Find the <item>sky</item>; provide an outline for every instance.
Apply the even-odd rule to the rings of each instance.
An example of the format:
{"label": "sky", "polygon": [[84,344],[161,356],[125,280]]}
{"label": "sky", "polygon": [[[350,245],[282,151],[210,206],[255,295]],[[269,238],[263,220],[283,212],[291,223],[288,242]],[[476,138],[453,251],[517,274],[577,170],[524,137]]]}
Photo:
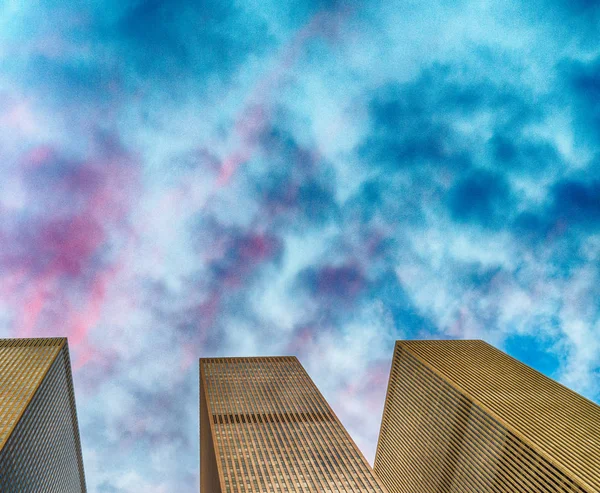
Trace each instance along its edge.
{"label": "sky", "polygon": [[93,493],[199,491],[198,357],[296,354],[370,462],[374,457],[394,341],[415,338],[476,338],[485,340],[599,404],[600,394],[600,1],[596,0],[387,0],[383,2],[320,0],[168,0],[0,0],[0,337],[68,336],[88,490]]}

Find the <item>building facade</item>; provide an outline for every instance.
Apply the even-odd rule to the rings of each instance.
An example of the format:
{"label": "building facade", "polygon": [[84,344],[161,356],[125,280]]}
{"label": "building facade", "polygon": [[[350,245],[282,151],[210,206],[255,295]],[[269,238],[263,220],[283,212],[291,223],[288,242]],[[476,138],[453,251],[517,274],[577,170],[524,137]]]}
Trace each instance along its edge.
{"label": "building facade", "polygon": [[200,433],[201,493],[224,493],[369,492],[381,493],[385,490],[362,455],[309,376],[295,357],[213,358],[200,360]]}
{"label": "building facade", "polygon": [[82,493],[86,490],[67,339],[63,338],[46,338],[42,339],[0,339],[0,491],[4,493]]}
{"label": "building facade", "polygon": [[391,493],[480,492],[600,492],[600,407],[572,391],[482,341],[397,341],[395,348],[374,467],[375,472]]}

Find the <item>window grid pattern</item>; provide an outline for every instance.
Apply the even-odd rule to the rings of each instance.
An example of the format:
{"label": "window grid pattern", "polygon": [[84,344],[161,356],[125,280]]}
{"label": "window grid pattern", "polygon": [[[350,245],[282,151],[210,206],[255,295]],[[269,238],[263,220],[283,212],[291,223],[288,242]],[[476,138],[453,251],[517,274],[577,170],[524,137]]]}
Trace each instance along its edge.
{"label": "window grid pattern", "polygon": [[[465,492],[469,491],[488,492],[516,491],[521,492],[598,492],[600,447],[596,443],[600,435],[599,407],[482,341],[398,341],[395,350],[374,467],[375,471],[391,493]],[[555,455],[559,447],[571,454]],[[582,433],[594,434],[585,439]]]}
{"label": "window grid pattern", "polygon": [[[201,359],[201,389],[206,400],[205,409],[201,409],[208,417],[206,430],[201,430],[201,441],[212,438],[221,479],[220,486],[224,493],[261,492],[385,492],[366,461],[308,375],[295,357],[272,357],[268,358],[229,358]],[[211,473],[204,468],[201,474]]]}
{"label": "window grid pattern", "polygon": [[[6,415],[12,424],[0,450],[0,491],[8,493],[51,493],[59,491],[67,493],[86,492],[67,341],[64,337],[44,339],[18,339],[0,340],[0,364],[2,378],[0,388],[4,403],[8,403]],[[14,419],[15,401],[19,403],[16,423]],[[2,417],[2,425],[6,427],[6,423]],[[12,401],[5,396],[13,396]]]}

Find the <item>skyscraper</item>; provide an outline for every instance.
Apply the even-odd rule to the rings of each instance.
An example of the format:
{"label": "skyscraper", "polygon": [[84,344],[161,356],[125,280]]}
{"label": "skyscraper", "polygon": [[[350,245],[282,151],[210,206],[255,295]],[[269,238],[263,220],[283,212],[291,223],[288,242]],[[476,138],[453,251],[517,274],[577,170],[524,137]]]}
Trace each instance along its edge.
{"label": "skyscraper", "polygon": [[201,493],[342,492],[385,492],[363,456],[295,356],[294,357],[218,358],[200,360],[200,389]]}
{"label": "skyscraper", "polygon": [[400,341],[396,343],[375,461],[374,470],[391,493],[475,492],[600,492],[600,407],[482,341],[463,341]]}
{"label": "skyscraper", "polygon": [[86,490],[67,340],[66,338],[45,338],[41,339],[0,339],[0,492],[5,493],[80,493]]}

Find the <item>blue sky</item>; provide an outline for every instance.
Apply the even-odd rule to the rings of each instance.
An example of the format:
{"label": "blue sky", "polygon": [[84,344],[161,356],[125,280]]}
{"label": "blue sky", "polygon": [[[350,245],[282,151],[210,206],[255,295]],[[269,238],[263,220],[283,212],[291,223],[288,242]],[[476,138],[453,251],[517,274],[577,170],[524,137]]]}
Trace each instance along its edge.
{"label": "blue sky", "polygon": [[69,336],[88,488],[95,493],[198,491],[198,356],[297,354],[369,460],[373,459],[394,340],[406,338],[482,338],[594,401],[600,402],[600,73],[600,4],[597,0],[459,1],[220,1],[5,0],[0,7],[0,337]]}

